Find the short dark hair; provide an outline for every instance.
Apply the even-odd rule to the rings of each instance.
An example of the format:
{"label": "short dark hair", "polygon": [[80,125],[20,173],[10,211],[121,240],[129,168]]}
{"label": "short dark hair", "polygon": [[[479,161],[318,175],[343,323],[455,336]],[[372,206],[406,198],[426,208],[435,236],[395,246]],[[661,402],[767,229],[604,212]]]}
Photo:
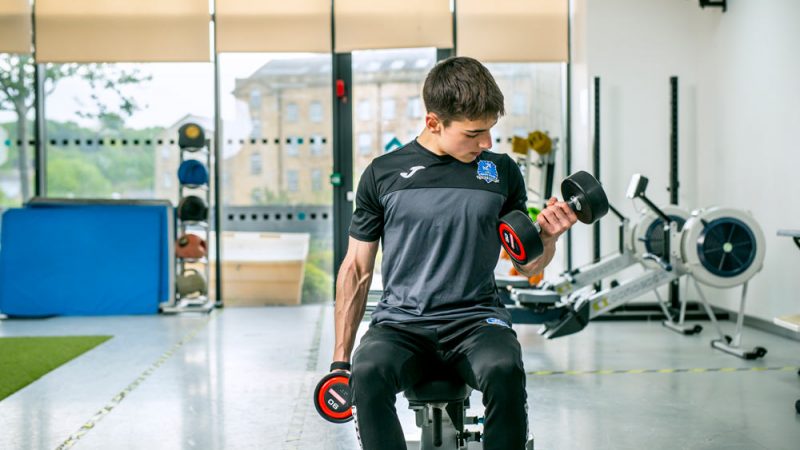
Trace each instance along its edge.
{"label": "short dark hair", "polygon": [[504,97],[488,69],[477,60],[467,57],[451,57],[436,64],[426,77],[423,88],[423,98],[427,111],[438,115],[444,126],[448,126],[452,120],[479,120],[491,117],[498,117],[504,115]]}

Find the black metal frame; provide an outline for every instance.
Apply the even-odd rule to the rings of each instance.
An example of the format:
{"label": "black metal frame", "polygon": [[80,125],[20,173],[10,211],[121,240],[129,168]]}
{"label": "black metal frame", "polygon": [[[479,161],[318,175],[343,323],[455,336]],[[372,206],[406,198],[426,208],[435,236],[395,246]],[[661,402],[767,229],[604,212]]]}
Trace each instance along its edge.
{"label": "black metal frame", "polygon": [[[668,187],[670,194],[670,205],[678,205],[679,199],[678,195],[679,185],[679,153],[678,134],[679,128],[678,121],[679,117],[678,104],[678,77],[673,75],[670,79],[670,162],[669,177],[670,183]],[[676,309],[680,307],[680,279],[676,279],[671,282],[669,286],[669,300],[671,307]],[[665,241],[665,249],[668,248]],[[665,226],[669,224],[665,221]]]}
{"label": "black metal frame", "polygon": [[[45,68],[43,64],[35,63],[37,50],[36,39],[36,28],[35,13],[38,2],[33,2],[31,13],[31,41],[33,49],[34,71],[34,100],[35,104],[34,143],[34,178],[35,182],[34,191],[34,196],[39,197],[46,196],[47,191],[46,176],[46,154],[44,146],[46,141],[45,105],[44,98]],[[29,199],[22,199],[24,204]],[[23,183],[27,183],[27,180],[22,180]]]}
{"label": "black metal frame", "polygon": [[[572,67],[571,63],[572,49],[572,21],[568,19],[572,17],[572,2],[568,2],[567,36],[568,50],[566,69],[566,88],[565,113],[566,117],[565,144],[565,174],[571,174],[572,158],[572,116],[571,112],[572,90]],[[572,230],[568,229],[566,235],[566,262],[567,270],[573,270],[572,234]]]}
{"label": "black metal frame", "polygon": [[213,152],[214,157],[213,176],[214,200],[214,216],[213,227],[215,234],[215,252],[217,260],[215,267],[215,306],[220,307],[224,306],[222,284],[222,217],[221,208],[222,198],[221,167],[223,163],[222,151],[223,139],[223,121],[221,111],[221,94],[219,54],[217,47],[216,21],[212,20],[214,27],[213,45],[214,49],[214,117],[215,128]]}
{"label": "black metal frame", "polygon": [[[600,146],[601,132],[600,127],[601,123],[600,118],[601,114],[600,109],[600,85],[601,87],[600,77],[594,77],[593,81],[594,95],[594,99],[593,104],[594,108],[593,151],[593,168],[594,176],[599,182],[601,174],[600,172],[601,144]],[[600,221],[593,223],[593,257],[595,263],[600,261],[601,257],[601,234]],[[598,291],[602,289],[602,282],[596,282],[594,288]]]}
{"label": "black metal frame", "polygon": [[[347,251],[348,241],[348,229],[352,216],[352,201],[348,199],[348,195],[354,195],[353,181],[352,126],[352,103],[349,97],[352,84],[352,53],[334,53],[332,62],[333,90],[333,173],[339,175],[341,183],[333,186],[334,280],[338,277],[338,271]],[[344,90],[343,95],[339,96],[338,86],[343,86]]]}

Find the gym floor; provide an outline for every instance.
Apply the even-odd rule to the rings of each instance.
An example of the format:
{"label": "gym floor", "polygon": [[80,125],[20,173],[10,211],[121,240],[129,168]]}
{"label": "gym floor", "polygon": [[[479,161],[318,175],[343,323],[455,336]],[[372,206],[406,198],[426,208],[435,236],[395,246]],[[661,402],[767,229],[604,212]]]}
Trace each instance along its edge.
{"label": "gym floor", "polygon": [[[321,420],[310,401],[316,382],[326,371],[331,358],[333,331],[332,307],[315,305],[296,307],[221,309],[209,315],[118,317],[62,317],[39,320],[8,320],[0,322],[0,336],[42,336],[108,334],[114,338],[66,364],[0,402],[3,431],[0,435],[1,449],[181,449],[358,449],[353,423],[334,425]],[[765,346],[770,352],[762,361],[748,362],[710,348],[710,326],[698,336],[683,337],[652,322],[597,322],[574,336],[544,342],[534,325],[516,325],[528,376],[528,401],[537,449],[793,449],[800,447],[800,416],[794,412],[794,401],[800,397],[798,342],[746,327],[744,344]],[[412,413],[401,395],[396,406],[409,440],[419,440]],[[480,412],[480,393],[474,392],[471,413]],[[733,331],[733,323],[723,322],[726,331]]]}

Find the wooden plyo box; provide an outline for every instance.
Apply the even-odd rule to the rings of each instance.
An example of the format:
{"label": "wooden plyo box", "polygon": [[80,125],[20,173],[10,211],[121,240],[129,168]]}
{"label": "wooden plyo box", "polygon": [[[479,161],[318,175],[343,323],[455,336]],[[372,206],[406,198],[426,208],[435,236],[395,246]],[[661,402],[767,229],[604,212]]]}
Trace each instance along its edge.
{"label": "wooden plyo box", "polygon": [[[234,306],[297,305],[301,303],[305,264],[309,247],[309,235],[305,233],[274,233],[237,232],[223,233],[222,250],[223,255],[222,270],[223,287],[222,287],[223,301],[226,307]],[[210,245],[211,255],[209,289],[211,296],[215,299],[216,271],[216,258],[213,252],[214,246]]]}

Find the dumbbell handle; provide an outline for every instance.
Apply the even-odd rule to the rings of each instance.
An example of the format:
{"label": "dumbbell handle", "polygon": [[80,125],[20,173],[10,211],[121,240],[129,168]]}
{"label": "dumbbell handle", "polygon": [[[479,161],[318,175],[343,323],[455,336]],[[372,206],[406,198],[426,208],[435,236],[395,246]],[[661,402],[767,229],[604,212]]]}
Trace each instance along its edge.
{"label": "dumbbell handle", "polygon": [[[567,203],[572,210],[577,211],[581,211],[582,207],[580,202],[578,198],[573,196]],[[538,233],[541,233],[541,227],[538,222],[539,221],[533,221],[535,227]]]}

